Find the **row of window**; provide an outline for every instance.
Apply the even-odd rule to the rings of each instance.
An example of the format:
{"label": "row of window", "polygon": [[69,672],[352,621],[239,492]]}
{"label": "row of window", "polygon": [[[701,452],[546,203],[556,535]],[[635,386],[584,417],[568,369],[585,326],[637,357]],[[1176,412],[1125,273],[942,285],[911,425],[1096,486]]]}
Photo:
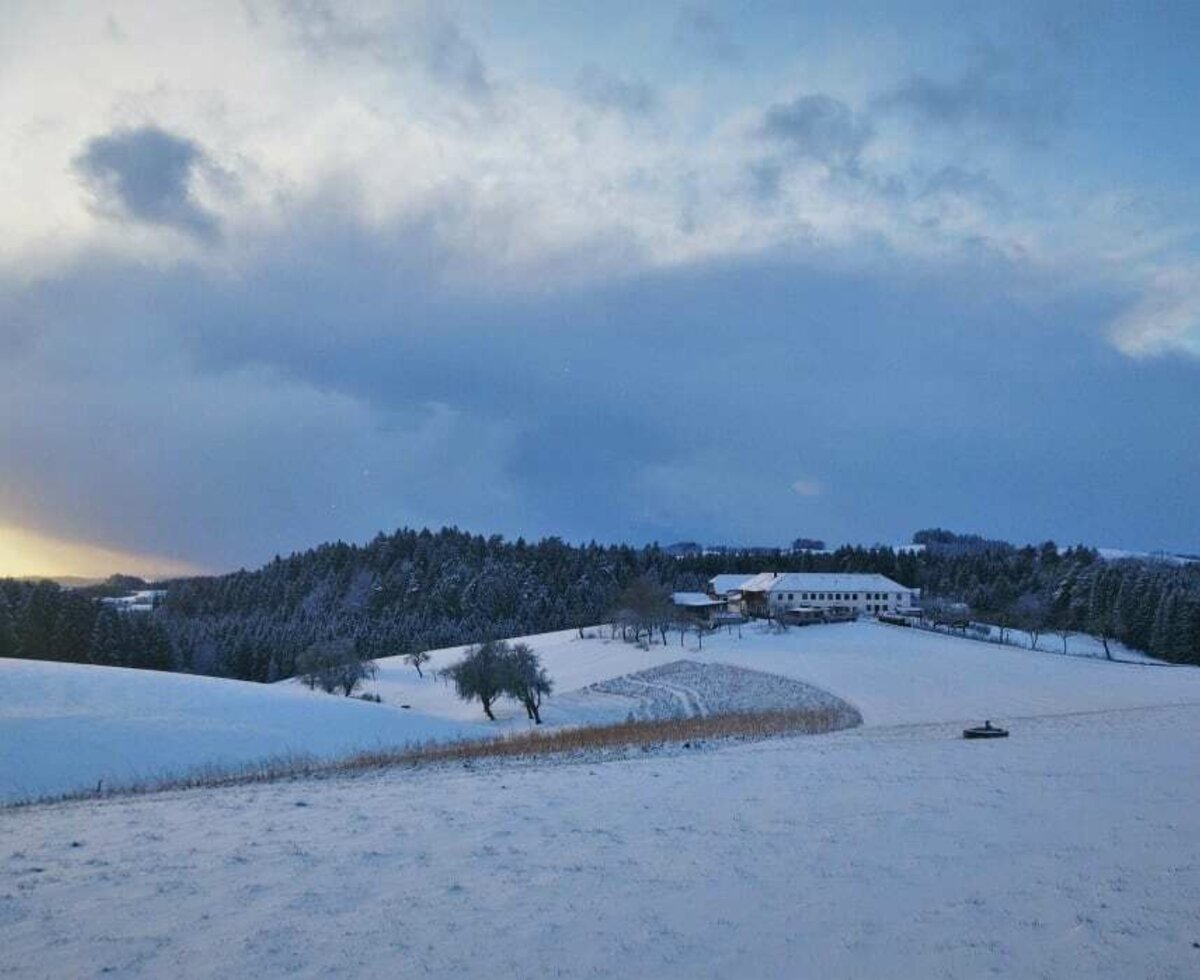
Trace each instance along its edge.
{"label": "row of window", "polygon": [[802,601],[858,601],[865,598],[866,601],[888,601],[888,593],[827,593],[806,592],[802,593],[787,593],[786,601],[796,601],[797,594]]}

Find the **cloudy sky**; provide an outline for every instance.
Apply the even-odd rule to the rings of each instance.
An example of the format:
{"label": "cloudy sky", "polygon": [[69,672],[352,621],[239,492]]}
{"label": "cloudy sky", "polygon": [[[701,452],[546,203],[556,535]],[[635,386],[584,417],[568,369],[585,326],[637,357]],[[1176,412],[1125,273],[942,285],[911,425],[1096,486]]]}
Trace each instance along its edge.
{"label": "cloudy sky", "polygon": [[784,543],[796,536],[899,543],[918,527],[938,525],[1014,538],[1200,551],[1200,127],[1196,127],[1200,6],[1193,3],[644,3],[335,3],[331,0],[117,3],[3,0],[0,89],[0,573],[225,570],[332,539],[362,540],[398,526],[454,524],[483,533],[607,540]]}

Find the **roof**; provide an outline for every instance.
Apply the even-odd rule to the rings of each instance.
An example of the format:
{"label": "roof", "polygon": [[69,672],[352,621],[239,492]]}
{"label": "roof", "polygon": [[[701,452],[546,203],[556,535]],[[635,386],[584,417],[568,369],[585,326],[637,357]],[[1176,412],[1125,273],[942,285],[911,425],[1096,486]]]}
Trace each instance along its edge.
{"label": "roof", "polygon": [[714,593],[719,595],[742,590],[743,585],[756,576],[746,574],[719,574],[710,579],[709,583]]}
{"label": "roof", "polygon": [[768,591],[772,588],[774,581],[780,577],[779,573],[771,572],[763,572],[750,578],[742,584],[741,591],[746,592],[763,592]]}
{"label": "roof", "polygon": [[776,578],[770,586],[771,592],[786,591],[858,592],[865,591],[894,592],[918,592],[879,574],[793,573],[784,573]]}
{"label": "roof", "polygon": [[725,604],[723,600],[715,599],[705,593],[687,592],[677,592],[672,594],[671,600],[675,605],[696,608],[705,608],[715,606],[721,606]]}

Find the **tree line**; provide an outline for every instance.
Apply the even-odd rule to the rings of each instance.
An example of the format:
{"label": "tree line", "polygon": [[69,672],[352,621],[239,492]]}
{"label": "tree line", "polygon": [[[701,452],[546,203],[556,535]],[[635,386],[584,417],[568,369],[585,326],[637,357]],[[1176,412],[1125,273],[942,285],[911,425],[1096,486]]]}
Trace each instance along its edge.
{"label": "tree line", "polygon": [[0,656],[159,670],[173,670],[179,667],[169,630],[163,619],[152,615],[126,614],[100,602],[96,591],[64,589],[52,581],[9,580],[0,580]]}
{"label": "tree line", "polygon": [[315,644],[346,639],[363,660],[481,642],[490,637],[517,636],[609,622],[615,610],[633,611],[626,628],[664,622],[661,606],[638,609],[635,582],[652,582],[660,592],[703,590],[713,574],[774,571],[879,573],[924,592],[926,599],[967,604],[974,618],[1012,627],[1025,624],[1090,632],[1166,660],[1200,664],[1200,564],[1177,565],[1132,559],[1109,561],[1083,546],[1062,549],[1052,542],[1023,546],[935,529],[917,532],[918,548],[842,547],[832,551],[763,551],[674,557],[658,547],[570,545],[554,537],[535,542],[480,536],[449,527],[438,531],[403,529],[360,546],[338,542],[274,560],[259,570],[162,582],[167,598],[152,614],[120,613],[99,604],[91,592],[63,589],[50,582],[0,581],[0,655],[177,670],[269,682],[300,673],[299,658]]}

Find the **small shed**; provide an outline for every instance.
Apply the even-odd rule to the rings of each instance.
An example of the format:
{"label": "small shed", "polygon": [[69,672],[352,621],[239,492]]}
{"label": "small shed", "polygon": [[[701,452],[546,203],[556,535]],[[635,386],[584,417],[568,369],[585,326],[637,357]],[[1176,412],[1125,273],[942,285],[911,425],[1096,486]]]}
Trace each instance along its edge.
{"label": "small shed", "polygon": [[689,592],[677,592],[672,594],[671,599],[673,604],[679,611],[696,620],[710,625],[714,625],[722,620],[728,612],[729,605],[728,600],[721,598],[715,598],[705,593]]}

